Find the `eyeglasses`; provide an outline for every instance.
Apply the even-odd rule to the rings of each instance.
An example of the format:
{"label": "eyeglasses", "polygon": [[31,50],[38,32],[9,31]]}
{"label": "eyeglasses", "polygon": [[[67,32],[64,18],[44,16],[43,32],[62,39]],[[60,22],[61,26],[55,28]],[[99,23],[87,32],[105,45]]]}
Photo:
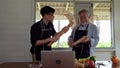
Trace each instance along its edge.
{"label": "eyeglasses", "polygon": [[52,13],[50,13],[47,15],[54,16],[54,14]]}

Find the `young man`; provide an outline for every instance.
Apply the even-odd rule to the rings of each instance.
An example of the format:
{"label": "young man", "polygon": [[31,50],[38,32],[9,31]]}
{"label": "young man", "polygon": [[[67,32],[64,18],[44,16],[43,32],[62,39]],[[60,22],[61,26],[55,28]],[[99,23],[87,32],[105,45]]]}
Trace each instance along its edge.
{"label": "young man", "polygon": [[[99,36],[97,28],[95,25],[89,22],[89,14],[87,10],[84,9],[80,11],[79,10],[78,15],[80,20],[78,25],[75,26],[72,32],[70,38],[69,36],[68,43],[71,48],[72,46],[72,50],[75,51],[76,57],[76,59],[82,58],[86,58],[90,56],[91,55],[93,55],[94,51],[95,48],[99,40]],[[73,43],[79,39],[81,39],[81,43],[80,41],[79,44],[73,46]]]}
{"label": "young man", "polygon": [[37,61],[37,63],[40,63],[41,59],[41,50],[51,50],[51,46],[48,46],[47,44],[52,41],[55,41],[59,38],[54,37],[50,37],[53,36],[57,33],[56,32],[55,30],[52,21],[53,23],[55,9],[51,8],[53,7],[48,6],[44,6],[43,9],[42,7],[40,12],[42,16],[42,19],[39,21],[33,24],[31,27],[30,33],[31,37],[30,38],[32,46],[30,50],[31,54],[32,54],[33,64],[35,64],[35,57]]}

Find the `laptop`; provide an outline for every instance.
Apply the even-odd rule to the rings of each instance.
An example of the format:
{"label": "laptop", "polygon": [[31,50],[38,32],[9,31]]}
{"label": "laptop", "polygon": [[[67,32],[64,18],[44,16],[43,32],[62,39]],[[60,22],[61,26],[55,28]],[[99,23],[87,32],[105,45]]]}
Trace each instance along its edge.
{"label": "laptop", "polygon": [[44,68],[75,68],[75,52],[74,51],[70,51],[58,50],[54,50],[52,51],[41,51],[41,62],[43,66],[41,67]]}

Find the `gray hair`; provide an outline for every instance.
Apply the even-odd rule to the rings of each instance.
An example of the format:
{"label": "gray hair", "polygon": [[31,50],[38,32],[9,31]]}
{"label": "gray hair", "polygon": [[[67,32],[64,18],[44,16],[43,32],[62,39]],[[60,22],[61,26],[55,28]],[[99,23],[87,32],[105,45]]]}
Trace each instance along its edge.
{"label": "gray hair", "polygon": [[90,16],[89,12],[87,11],[89,10],[83,9],[79,11],[78,14],[84,13],[84,12],[88,14],[88,16]]}

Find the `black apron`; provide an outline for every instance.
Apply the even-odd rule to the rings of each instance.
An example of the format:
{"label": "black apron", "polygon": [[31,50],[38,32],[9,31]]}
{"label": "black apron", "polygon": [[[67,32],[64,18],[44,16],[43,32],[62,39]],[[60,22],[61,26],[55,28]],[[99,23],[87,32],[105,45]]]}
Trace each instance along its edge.
{"label": "black apron", "polygon": [[[42,28],[40,37],[41,41],[43,39],[50,38],[52,31],[52,27],[50,26],[46,28],[45,29],[45,24],[41,22],[40,25],[41,23],[41,28]],[[51,46],[48,46],[48,43],[38,46],[35,46],[36,59],[37,60],[41,60],[41,51],[44,50],[51,50]]]}
{"label": "black apron", "polygon": [[[86,58],[90,56],[90,50],[89,43],[81,43],[79,44],[75,46],[74,45],[72,50],[75,51],[76,60],[77,59],[82,58]],[[79,27],[76,29],[74,37],[74,41],[76,41],[84,36],[87,36],[88,31],[87,30],[87,29],[89,25],[87,25],[86,30],[78,30]]]}

